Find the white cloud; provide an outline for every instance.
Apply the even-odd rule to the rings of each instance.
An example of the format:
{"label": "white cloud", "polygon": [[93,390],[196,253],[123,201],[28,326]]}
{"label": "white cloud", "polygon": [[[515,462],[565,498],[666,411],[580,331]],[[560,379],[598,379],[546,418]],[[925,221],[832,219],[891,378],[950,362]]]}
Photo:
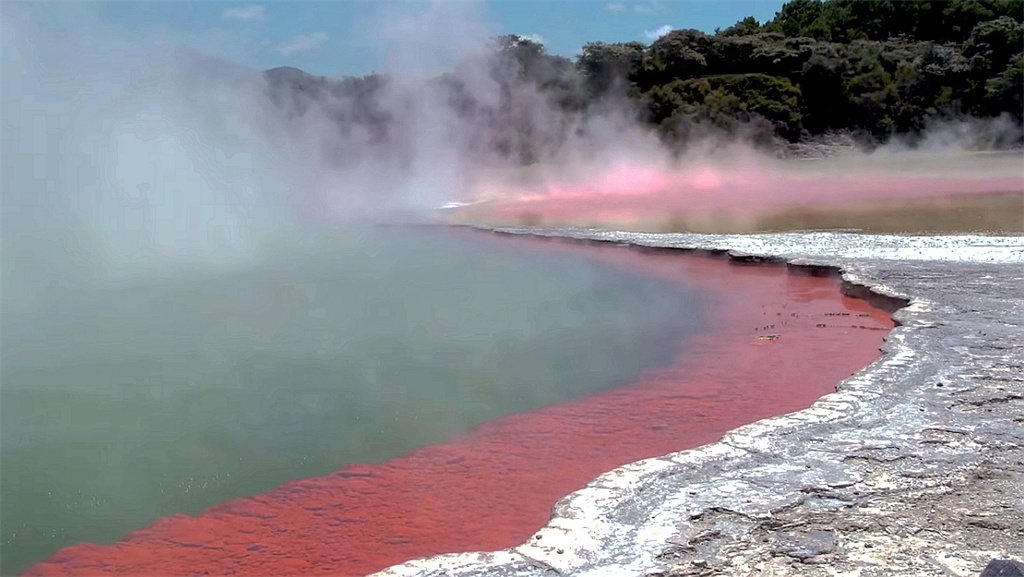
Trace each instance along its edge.
{"label": "white cloud", "polygon": [[265,10],[264,6],[256,4],[239,7],[225,9],[220,16],[224,19],[246,21],[254,21],[263,20],[265,15]]}
{"label": "white cloud", "polygon": [[633,9],[635,13],[648,14],[665,13],[669,11],[669,8],[663,5],[656,0],[652,0],[649,2],[633,4]]}
{"label": "white cloud", "polygon": [[618,2],[614,2],[606,4],[605,9],[611,12],[618,13],[625,12],[626,8],[625,4]]}
{"label": "white cloud", "polygon": [[532,42],[543,45],[546,44],[546,40],[543,36],[533,33],[535,34],[528,34],[518,35],[521,37]]}
{"label": "white cloud", "polygon": [[643,33],[648,39],[652,40],[656,40],[672,31],[673,27],[670,25],[666,24],[654,30],[647,30]]}
{"label": "white cloud", "polygon": [[297,52],[308,51],[327,41],[328,35],[323,32],[313,32],[315,33],[297,35],[289,40],[278,44],[273,47],[273,50],[282,54],[287,55]]}

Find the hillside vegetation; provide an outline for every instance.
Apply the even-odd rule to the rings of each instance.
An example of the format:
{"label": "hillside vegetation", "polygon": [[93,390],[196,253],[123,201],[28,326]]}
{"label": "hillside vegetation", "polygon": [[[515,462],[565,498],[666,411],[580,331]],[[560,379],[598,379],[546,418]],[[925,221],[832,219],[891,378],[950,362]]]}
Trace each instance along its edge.
{"label": "hillside vegetation", "polygon": [[[542,45],[514,34],[494,39],[486,71],[499,88],[497,100],[481,99],[471,77],[456,70],[431,80],[435,89],[460,120],[480,129],[477,145],[522,164],[529,164],[582,131],[579,119],[616,113],[650,126],[664,143],[676,151],[700,137],[743,138],[768,148],[825,139],[837,133],[868,148],[897,137],[912,147],[925,131],[949,121],[980,119],[987,128],[973,135],[978,148],[1019,148],[1024,140],[1024,62],[1022,58],[1024,5],[1021,0],[794,0],[784,5],[772,21],[761,23],[749,17],[711,35],[695,30],[674,30],[648,45],[638,42],[585,44],[575,61],[547,53]],[[312,100],[330,92],[347,102],[328,113],[346,125],[361,125],[368,140],[393,138],[394,101],[380,101],[394,79],[381,75],[335,80],[311,76],[294,69],[268,70],[276,102],[301,115]]]}

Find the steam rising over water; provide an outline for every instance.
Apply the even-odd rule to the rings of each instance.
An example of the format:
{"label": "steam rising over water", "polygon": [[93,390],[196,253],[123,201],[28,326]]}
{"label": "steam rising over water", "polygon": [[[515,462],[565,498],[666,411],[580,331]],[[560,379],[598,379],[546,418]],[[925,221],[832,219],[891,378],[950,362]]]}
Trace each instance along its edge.
{"label": "steam rising over water", "polygon": [[114,37],[45,26],[31,7],[4,5],[2,340],[2,573],[15,573],[64,545],[84,540],[110,542],[164,514],[191,513],[232,497],[268,490],[282,481],[328,472],[352,462],[377,462],[423,444],[441,442],[483,421],[624,384],[645,367],[669,360],[679,339],[695,330],[699,315],[694,296],[679,288],[566,257],[522,254],[520,249],[440,232],[374,228],[354,217],[439,203],[447,196],[446,172],[426,172],[427,156],[414,161],[397,177],[364,154],[336,171],[335,158],[322,151],[318,124],[297,124],[274,112],[261,74],[161,44],[144,46]]}

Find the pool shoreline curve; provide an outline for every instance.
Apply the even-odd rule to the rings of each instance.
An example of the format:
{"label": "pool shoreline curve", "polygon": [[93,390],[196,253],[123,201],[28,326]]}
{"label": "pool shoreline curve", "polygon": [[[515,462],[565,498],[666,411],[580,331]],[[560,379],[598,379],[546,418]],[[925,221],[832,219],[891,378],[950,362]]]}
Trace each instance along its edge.
{"label": "pool shoreline curve", "polygon": [[808,409],[759,421],[733,430],[716,443],[631,464],[604,474],[555,505],[550,523],[521,546],[497,552],[454,554],[407,562],[374,574],[379,576],[564,575],[836,575],[977,575],[991,558],[1020,560],[1024,535],[1024,360],[1024,318],[1024,299],[1013,299],[1024,274],[1024,237],[859,235],[850,233],[794,233],[751,235],[650,234],[581,229],[518,228],[483,228],[496,233],[632,245],[644,249],[722,253],[741,262],[772,261],[839,272],[846,293],[893,307],[898,326],[886,336],[882,357],[844,381]]}

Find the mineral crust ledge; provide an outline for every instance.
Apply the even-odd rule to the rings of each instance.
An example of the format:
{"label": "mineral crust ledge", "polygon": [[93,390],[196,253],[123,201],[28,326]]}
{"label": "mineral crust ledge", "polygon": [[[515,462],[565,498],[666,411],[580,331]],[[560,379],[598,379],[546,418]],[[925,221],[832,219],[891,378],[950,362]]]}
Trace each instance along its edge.
{"label": "mineral crust ledge", "polygon": [[791,266],[833,269],[841,273],[846,290],[898,308],[893,317],[900,325],[887,336],[882,358],[846,380],[806,410],[757,422],[732,431],[716,443],[627,465],[601,476],[554,506],[551,521],[525,544],[505,551],[443,555],[401,564],[376,574],[382,576],[629,576],[718,575],[977,576],[991,559],[1024,560],[1024,237],[960,236],[871,236],[843,233],[796,233],[735,236],[625,233],[588,229],[505,228],[493,232],[625,244],[640,248],[708,251],[745,261],[782,260]]}

